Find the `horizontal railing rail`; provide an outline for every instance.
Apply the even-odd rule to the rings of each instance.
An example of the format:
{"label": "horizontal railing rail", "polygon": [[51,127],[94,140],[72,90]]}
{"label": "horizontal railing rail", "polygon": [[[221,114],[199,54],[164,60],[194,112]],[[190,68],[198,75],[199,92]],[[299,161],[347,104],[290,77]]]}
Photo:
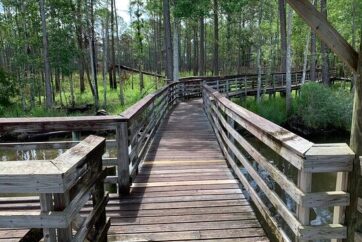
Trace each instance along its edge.
{"label": "horizontal railing rail", "polygon": [[[203,84],[203,93],[204,109],[212,125],[224,155],[238,178],[250,195],[252,200],[265,220],[274,230],[278,239],[289,241],[288,235],[267,206],[271,204],[274,208],[275,212],[282,218],[296,237],[301,240],[332,239],[341,239],[346,238],[347,229],[343,224],[341,213],[344,207],[349,205],[350,199],[345,186],[338,181],[336,189],[332,191],[312,192],[312,173],[332,172],[344,175],[351,171],[354,154],[346,144],[315,144],[237,105],[225,97],[219,92],[206,84]],[[289,178],[257,148],[239,132],[240,128],[246,131],[298,170],[298,181],[294,182]],[[336,206],[333,223],[316,226],[310,225],[310,218],[311,208],[328,208]],[[291,211],[277,192],[271,188],[256,169],[254,164],[268,173],[268,176],[296,203],[296,211]],[[257,185],[263,195],[260,194],[259,190],[251,184],[251,181]],[[267,204],[264,197],[271,203]],[[245,172],[241,171],[241,166]]]}
{"label": "horizontal railing rail", "polygon": [[[32,161],[26,162],[22,161],[0,162],[0,193],[13,194],[12,199],[20,193],[39,195],[39,204],[41,209],[38,211],[26,209],[27,210],[9,211],[0,208],[0,228],[27,228],[31,229],[38,228],[43,229],[44,238],[48,241],[84,241],[86,238],[92,241],[104,241],[110,224],[110,220],[106,218],[105,208],[108,201],[108,195],[104,190],[104,181],[107,170],[102,168],[102,155],[105,149],[105,139],[97,136],[90,136],[51,161]],[[86,217],[80,217],[80,211],[89,201],[92,197],[92,208]],[[2,196],[2,200],[6,199]]]}

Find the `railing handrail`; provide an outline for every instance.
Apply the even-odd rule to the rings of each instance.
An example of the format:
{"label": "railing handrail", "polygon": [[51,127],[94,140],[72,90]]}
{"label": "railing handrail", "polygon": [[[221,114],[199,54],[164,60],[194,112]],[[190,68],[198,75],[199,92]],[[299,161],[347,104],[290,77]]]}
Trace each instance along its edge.
{"label": "railing handrail", "polygon": [[[39,212],[29,211],[0,211],[0,226],[4,228],[41,228],[47,240],[53,242],[58,238],[63,241],[83,241],[91,231],[96,236],[102,236],[104,232],[109,228],[110,222],[106,217],[105,210],[109,197],[104,191],[104,180],[106,176],[107,170],[102,168],[102,155],[105,149],[105,138],[90,135],[79,143],[51,161],[31,161],[24,164],[24,162],[0,162],[0,191],[3,193],[26,193],[39,194],[39,201],[41,209]],[[80,215],[80,211],[89,201],[91,196],[93,208],[84,220]],[[73,234],[72,223],[77,218],[83,221]]]}
{"label": "railing handrail", "polygon": [[[260,189],[274,207],[276,212],[282,217],[296,237],[303,240],[320,239],[340,239],[346,237],[347,228],[343,225],[343,209],[350,204],[350,195],[346,191],[345,178],[347,173],[352,170],[354,154],[347,144],[315,144],[235,104],[216,90],[204,83],[202,87],[205,111],[210,121],[225,157],[239,179],[249,193],[251,198],[269,226],[273,227],[279,240],[290,240],[273,216],[265,203],[265,198],[262,198],[248,180],[247,176],[241,171],[237,164],[238,160],[242,164],[246,172]],[[288,162],[298,169],[298,180],[297,185],[292,181],[270,161],[256,148],[235,129],[235,123],[246,130]],[[324,172],[335,172],[339,174],[335,191],[312,192],[312,173],[321,173]],[[285,203],[274,190],[270,188],[251,163],[255,162],[267,172],[272,180],[295,201],[297,208],[296,214],[292,213]],[[335,207],[333,224],[310,226],[310,209],[316,207]],[[237,147],[243,147],[243,152]],[[246,156],[245,151],[251,158]]]}
{"label": "railing handrail", "polygon": [[[271,139],[276,143],[275,145],[279,146],[279,145],[295,153],[300,157],[304,157],[304,155],[313,145],[313,143],[301,137],[266,119],[234,103],[222,95],[222,94],[208,86],[209,85],[205,84],[203,86],[206,91],[207,91],[218,101],[226,108],[240,117],[245,121],[259,130],[265,135]],[[254,122],[248,121],[253,120]]]}

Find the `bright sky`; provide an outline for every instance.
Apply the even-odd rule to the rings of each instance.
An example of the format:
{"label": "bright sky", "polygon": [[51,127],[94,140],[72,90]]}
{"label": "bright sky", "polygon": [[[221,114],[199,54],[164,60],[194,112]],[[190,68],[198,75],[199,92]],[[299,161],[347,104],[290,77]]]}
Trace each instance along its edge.
{"label": "bright sky", "polygon": [[130,0],[116,0],[116,6],[118,15],[122,17],[127,24],[131,23],[130,22],[129,9],[129,4]]}

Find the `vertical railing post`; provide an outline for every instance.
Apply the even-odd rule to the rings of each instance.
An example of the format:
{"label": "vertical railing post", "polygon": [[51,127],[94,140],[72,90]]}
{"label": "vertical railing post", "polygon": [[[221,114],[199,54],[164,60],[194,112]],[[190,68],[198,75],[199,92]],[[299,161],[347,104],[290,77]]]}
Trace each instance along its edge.
{"label": "vertical railing post", "polygon": [[[92,197],[93,209],[95,209],[100,203],[101,205],[103,198],[104,200],[105,193],[104,184],[103,180],[98,180],[95,185],[92,193]],[[94,159],[90,165],[93,165],[92,172],[93,175],[96,176],[100,173],[102,172],[102,154],[104,153],[104,149],[101,153],[95,155]],[[107,218],[105,209],[103,209],[100,213],[99,217],[95,223],[95,227],[96,233],[100,236],[102,232],[103,227],[106,226]],[[99,237],[99,242],[106,242],[107,240],[107,236],[102,236],[104,237]]]}
{"label": "vertical railing post", "polygon": [[[52,194],[40,194],[40,199],[41,211],[44,212],[54,211],[53,201]],[[45,228],[43,230],[44,242],[56,242],[56,233],[55,229],[51,229]]]}
{"label": "vertical railing post", "polygon": [[130,190],[130,177],[129,166],[130,162],[129,151],[128,146],[129,148],[128,135],[128,121],[124,122],[121,122],[117,127],[116,131],[117,151],[118,149],[117,159],[118,171],[117,169],[118,175],[118,190],[119,194],[129,194]]}
{"label": "vertical railing post", "polygon": [[[312,179],[312,175],[311,173],[307,173],[303,171],[299,170],[298,175],[298,185],[299,189],[305,193],[307,193],[311,192]],[[298,205],[297,210],[297,216],[302,225],[309,225],[310,223],[310,208],[308,208]],[[297,241],[301,241],[303,240],[297,239]]]}
{"label": "vertical railing post", "polygon": [[[69,191],[65,191],[67,192],[56,194],[54,194],[54,210],[57,211],[62,211],[66,208],[67,208],[70,202],[70,198]],[[70,224],[68,228],[61,229],[57,229],[58,241],[59,242],[67,242],[72,240],[72,227]]]}

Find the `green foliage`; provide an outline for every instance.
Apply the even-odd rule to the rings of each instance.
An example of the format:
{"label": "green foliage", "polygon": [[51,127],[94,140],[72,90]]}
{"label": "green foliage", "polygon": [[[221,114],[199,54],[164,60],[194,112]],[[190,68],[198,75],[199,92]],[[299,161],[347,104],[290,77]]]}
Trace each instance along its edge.
{"label": "green foliage", "polygon": [[276,98],[270,98],[264,97],[260,103],[256,102],[254,97],[248,97],[246,100],[242,101],[232,100],[235,102],[239,104],[249,110],[273,122],[277,124],[282,125],[286,123],[288,118],[286,112],[286,106],[285,99],[279,96],[274,97]]}
{"label": "green foliage", "polygon": [[352,117],[352,98],[353,98],[348,89],[342,88],[334,86],[331,88],[318,83],[311,82],[304,85],[300,91],[300,96],[293,96],[292,110],[288,117],[286,113],[286,108],[285,99],[278,95],[274,98],[268,98],[266,95],[259,104],[256,102],[254,97],[248,97],[245,101],[233,100],[240,105],[277,124],[281,125],[285,125],[291,120],[299,119],[305,127],[317,130],[332,128],[349,131]]}
{"label": "green foliage", "polygon": [[316,129],[323,129],[331,127],[348,130],[350,129],[352,113],[352,95],[347,91],[343,89],[335,90],[335,91],[330,88],[324,86],[317,83],[308,83],[303,86],[300,93],[300,96],[297,100],[296,113],[294,114],[301,119],[306,126]]}
{"label": "green foliage", "polygon": [[[13,80],[0,68],[0,108],[10,104],[11,103],[11,99],[9,99],[17,94],[16,82]],[[0,115],[1,113],[1,108],[0,110]]]}

